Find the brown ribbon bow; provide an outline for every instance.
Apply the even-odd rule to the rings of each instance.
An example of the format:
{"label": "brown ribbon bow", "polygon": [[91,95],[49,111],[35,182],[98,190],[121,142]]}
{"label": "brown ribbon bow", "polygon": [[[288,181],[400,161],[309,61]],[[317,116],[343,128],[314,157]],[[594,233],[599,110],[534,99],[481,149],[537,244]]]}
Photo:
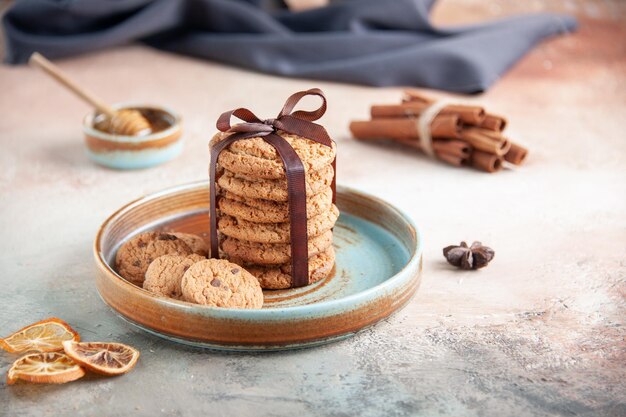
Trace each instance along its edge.
{"label": "brown ribbon bow", "polygon": [[[290,226],[290,236],[292,267],[292,287],[308,286],[308,248],[305,170],[301,160],[289,143],[277,133],[278,130],[304,137],[332,148],[333,142],[324,128],[313,122],[321,117],[325,112],[327,107],[326,98],[320,89],[315,88],[305,91],[297,92],[288,98],[278,116],[274,119],[261,120],[248,109],[240,108],[223,113],[217,121],[217,128],[222,132],[233,133],[222,140],[211,144],[210,153],[210,231],[211,257],[219,259],[219,245],[217,225],[216,190],[216,181],[217,161],[221,151],[236,141],[256,137],[260,137],[275,148],[284,165],[287,179]],[[322,105],[314,111],[292,111],[300,100],[307,95],[319,96],[322,100]],[[232,115],[245,122],[231,126]],[[332,180],[333,202],[335,201],[335,173]],[[332,167],[335,169],[335,160]]]}

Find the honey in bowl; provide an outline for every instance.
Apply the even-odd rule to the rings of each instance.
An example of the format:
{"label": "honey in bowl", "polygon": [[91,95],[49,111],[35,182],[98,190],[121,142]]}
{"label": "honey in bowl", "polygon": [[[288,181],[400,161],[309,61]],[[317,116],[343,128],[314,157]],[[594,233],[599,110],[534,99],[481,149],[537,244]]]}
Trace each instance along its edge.
{"label": "honey in bowl", "polygon": [[157,133],[173,126],[175,122],[175,118],[170,114],[160,109],[145,107],[137,107],[119,110],[119,113],[128,115],[125,120],[119,121],[120,118],[111,118],[104,114],[100,113],[94,118],[93,127],[105,133],[116,134],[120,135],[122,131],[124,136],[144,136],[153,133]]}
{"label": "honey in bowl", "polygon": [[[151,167],[167,161],[179,155],[182,150],[182,143],[181,136],[182,128],[180,116],[171,110],[162,107],[145,105],[129,105],[120,104],[113,106],[119,113],[130,110],[141,115],[140,122],[144,125],[120,125],[119,121],[113,120],[103,113],[90,113],[84,118],[83,126],[88,156],[97,163],[109,167],[119,169],[137,169]],[[133,135],[122,135],[114,132],[124,131],[137,132]],[[123,123],[135,123],[136,119],[129,122],[127,118]]]}

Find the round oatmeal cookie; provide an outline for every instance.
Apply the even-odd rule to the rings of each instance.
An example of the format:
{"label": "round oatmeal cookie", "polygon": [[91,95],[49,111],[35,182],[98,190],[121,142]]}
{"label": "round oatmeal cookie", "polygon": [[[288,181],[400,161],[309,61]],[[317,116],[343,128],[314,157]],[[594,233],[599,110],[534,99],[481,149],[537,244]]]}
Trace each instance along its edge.
{"label": "round oatmeal cookie", "polygon": [[[290,243],[290,222],[272,224],[268,223],[255,223],[230,216],[224,215],[218,219],[218,230],[225,235],[239,240],[252,242],[265,243]],[[337,220],[339,213],[337,207],[333,204],[330,210],[308,219],[307,224],[307,232],[308,236],[317,236],[331,229]]]}
{"label": "round oatmeal cookie", "polygon": [[[226,191],[218,201],[218,207],[222,213],[241,219],[257,223],[281,223],[289,221],[289,206],[287,202],[277,202],[269,200],[257,199],[248,199]],[[311,218],[331,209],[332,201],[332,191],[329,187],[321,192],[307,198],[307,217]]]}
{"label": "round oatmeal cookie", "polygon": [[[229,171],[225,171],[218,179],[217,183],[221,189],[246,198],[261,199],[283,202],[288,201],[288,195],[287,180],[262,180],[252,181],[249,179],[241,178]],[[307,196],[316,194],[330,187],[334,173],[332,166],[328,166],[318,171],[311,171],[306,176],[305,183]]]}
{"label": "round oatmeal cookie", "polygon": [[193,264],[184,274],[181,283],[182,292],[184,301],[215,307],[238,308],[261,308],[263,304],[263,294],[259,283],[255,277],[241,267],[226,260],[208,259]]}
{"label": "round oatmeal cookie", "polygon": [[207,258],[197,254],[193,254],[188,256],[172,255],[166,255],[156,258],[149,266],[145,274],[145,279],[143,283],[143,288],[155,294],[175,299],[182,299],[181,281],[184,273],[195,263]]}
{"label": "round oatmeal cookie", "polygon": [[[285,179],[285,170],[281,159],[274,147],[259,137],[236,141],[221,152],[218,161],[218,165],[232,172],[248,175],[258,178],[271,179]],[[279,131],[279,135],[289,142],[303,163],[306,172],[319,170],[331,164],[336,154],[336,144],[330,147],[302,137]],[[214,141],[222,140],[230,134],[220,132],[214,136]]]}
{"label": "round oatmeal cookie", "polygon": [[[287,263],[282,265],[272,266],[246,265],[246,270],[256,277],[263,289],[285,289],[291,287],[291,264]],[[335,254],[334,249],[331,245],[327,250],[319,254],[309,258],[309,284],[313,283],[328,277],[332,273],[335,262]],[[231,260],[239,263],[240,261],[232,258]]]}
{"label": "round oatmeal cookie", "polygon": [[[234,238],[226,237],[221,242],[221,251],[228,256],[242,260],[244,262],[264,265],[271,264],[273,265],[286,263],[291,261],[291,248],[290,244],[272,244],[258,243],[243,241]],[[328,247],[332,245],[333,231],[329,230],[320,235],[308,238],[308,257],[314,256],[321,252],[325,251]]]}
{"label": "round oatmeal cookie", "polygon": [[123,244],[117,252],[116,257],[116,271],[123,277],[136,285],[141,286],[144,280],[145,273],[152,261],[161,256],[166,255],[178,255],[187,256],[193,253],[190,247],[182,240],[172,234],[159,232],[142,233],[132,238]]}
{"label": "round oatmeal cookie", "polygon": [[172,232],[171,234],[177,237],[185,242],[191,249],[194,253],[206,257],[208,256],[209,248],[205,240],[200,236],[193,234],[178,232]]}

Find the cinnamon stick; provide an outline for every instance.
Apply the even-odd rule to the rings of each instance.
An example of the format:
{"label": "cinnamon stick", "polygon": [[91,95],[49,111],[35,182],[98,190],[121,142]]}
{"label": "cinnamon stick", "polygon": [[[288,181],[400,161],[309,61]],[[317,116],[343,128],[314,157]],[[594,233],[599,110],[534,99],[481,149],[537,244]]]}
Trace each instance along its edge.
{"label": "cinnamon stick", "polygon": [[[437,158],[453,165],[460,166],[468,162],[472,152],[471,147],[465,142],[459,140],[433,139],[433,150]],[[421,150],[420,142],[415,139],[404,139],[399,138],[390,140],[410,147],[416,149]],[[374,138],[368,138],[367,140],[374,140]],[[356,138],[362,140],[364,139]]]}
{"label": "cinnamon stick", "polygon": [[496,131],[491,130],[480,127],[468,126],[467,125],[462,128],[467,131],[476,133],[489,138],[495,141],[499,142],[505,140],[502,134],[502,132]]}
{"label": "cinnamon stick", "polygon": [[491,173],[499,171],[502,167],[502,158],[496,155],[478,150],[475,150],[472,154],[469,161],[470,165],[475,168],[483,171]]}
{"label": "cinnamon stick", "polygon": [[503,131],[507,123],[505,118],[492,114],[487,113],[483,121],[481,122],[480,127],[494,131],[499,131],[499,132]]}
{"label": "cinnamon stick", "polygon": [[527,149],[515,143],[511,143],[510,149],[504,155],[504,159],[509,162],[516,165],[521,165],[524,161],[528,153]]}
{"label": "cinnamon stick", "polygon": [[[466,142],[458,140],[434,139],[432,145],[435,154],[444,153],[465,159],[469,159],[472,149]],[[414,139],[395,139],[394,141],[417,149],[421,149],[421,146],[420,142]]]}
{"label": "cinnamon stick", "polygon": [[511,143],[504,138],[497,139],[485,134],[479,129],[466,128],[461,130],[461,139],[465,140],[476,149],[500,156],[504,155],[510,149]]}
{"label": "cinnamon stick", "polygon": [[[387,117],[404,117],[411,116],[416,117],[422,114],[431,104],[427,102],[417,101],[410,101],[397,105],[373,105],[371,108],[371,114],[372,118]],[[467,124],[479,126],[483,121],[485,117],[485,112],[483,108],[478,106],[458,105],[451,104],[444,107],[438,114],[441,115],[457,115],[461,121]]]}
{"label": "cinnamon stick", "polygon": [[[416,119],[410,118],[401,119],[397,118],[378,118],[368,121],[354,121],[350,123],[350,130],[355,138],[360,139],[376,139],[380,138],[399,139],[419,139],[419,133]],[[458,116],[447,116],[438,118],[431,123],[431,136],[434,138],[458,138],[461,133],[461,125]]]}
{"label": "cinnamon stick", "polygon": [[472,151],[472,147],[465,142],[460,140],[451,140],[437,139],[433,141],[433,148],[437,154],[438,152],[456,156],[467,159],[471,156]]}
{"label": "cinnamon stick", "polygon": [[404,91],[402,102],[420,102],[430,104],[434,103],[436,100],[429,97],[422,95],[421,91],[409,89]]}
{"label": "cinnamon stick", "polygon": [[442,154],[437,154],[437,158],[451,165],[457,166],[461,166],[465,164],[467,162],[467,158],[464,158],[449,154],[441,153]]}

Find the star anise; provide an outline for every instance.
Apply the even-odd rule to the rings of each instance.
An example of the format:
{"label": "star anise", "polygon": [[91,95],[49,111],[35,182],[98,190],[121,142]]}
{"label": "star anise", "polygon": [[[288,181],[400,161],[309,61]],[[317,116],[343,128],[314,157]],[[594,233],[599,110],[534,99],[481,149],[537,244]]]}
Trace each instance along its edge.
{"label": "star anise", "polygon": [[487,246],[483,246],[481,242],[473,242],[469,248],[465,241],[462,241],[459,246],[453,245],[447,247],[443,249],[444,256],[450,264],[465,270],[478,269],[486,266],[495,256],[495,251]]}

